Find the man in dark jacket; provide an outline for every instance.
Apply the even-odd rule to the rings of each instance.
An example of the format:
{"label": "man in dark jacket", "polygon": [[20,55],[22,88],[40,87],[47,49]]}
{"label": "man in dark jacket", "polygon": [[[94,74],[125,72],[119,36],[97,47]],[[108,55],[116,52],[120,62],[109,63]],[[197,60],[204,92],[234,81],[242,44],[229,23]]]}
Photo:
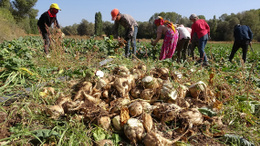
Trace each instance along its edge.
{"label": "man in dark jacket", "polygon": [[233,60],[235,54],[240,47],[242,48],[243,55],[242,59],[243,59],[245,63],[246,61],[246,57],[248,49],[248,45],[251,45],[251,42],[253,38],[253,35],[251,30],[248,26],[244,25],[237,24],[236,26],[235,24],[234,31],[234,38],[235,38],[233,46],[231,53],[229,57],[229,61],[232,62],[232,58]]}
{"label": "man in dark jacket", "polygon": [[44,40],[44,52],[46,53],[47,57],[49,57],[49,53],[50,39],[48,33],[49,35],[48,27],[50,27],[54,22],[54,24],[57,28],[61,28],[60,27],[58,23],[56,15],[60,9],[58,5],[56,3],[52,3],[49,10],[43,13],[40,17],[37,24],[40,32],[41,33]]}
{"label": "man in dark jacket", "polygon": [[138,30],[138,25],[135,19],[131,16],[127,14],[121,14],[118,9],[113,9],[111,12],[112,20],[115,21],[114,29],[116,37],[118,36],[118,32],[119,24],[123,26],[124,27],[126,31],[124,40],[127,41],[125,48],[125,57],[129,57],[131,55],[130,50],[130,42],[132,46],[132,52],[135,56],[136,54],[136,38]]}

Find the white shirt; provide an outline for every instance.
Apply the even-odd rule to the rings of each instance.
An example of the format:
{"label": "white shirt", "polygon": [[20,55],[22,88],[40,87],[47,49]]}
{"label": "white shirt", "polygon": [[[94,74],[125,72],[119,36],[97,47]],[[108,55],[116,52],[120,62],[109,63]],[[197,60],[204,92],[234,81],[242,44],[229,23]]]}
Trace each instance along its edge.
{"label": "white shirt", "polygon": [[184,27],[177,27],[177,29],[179,33],[179,40],[184,39],[191,39],[191,35],[188,30]]}

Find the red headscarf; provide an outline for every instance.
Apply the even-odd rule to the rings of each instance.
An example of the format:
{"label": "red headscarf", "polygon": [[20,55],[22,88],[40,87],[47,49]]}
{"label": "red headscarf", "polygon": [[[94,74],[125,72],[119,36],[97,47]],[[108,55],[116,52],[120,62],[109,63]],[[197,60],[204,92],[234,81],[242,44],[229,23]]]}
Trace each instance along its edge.
{"label": "red headscarf", "polygon": [[164,23],[164,21],[162,17],[160,16],[158,16],[158,18],[154,20],[155,25],[160,26],[158,25],[163,25]]}
{"label": "red headscarf", "polygon": [[162,20],[164,19],[160,16],[158,16],[154,21],[154,22],[157,26],[161,25],[165,25],[173,30],[175,34],[176,31],[174,26],[173,23],[167,20]]}
{"label": "red headscarf", "polygon": [[50,17],[56,17],[56,15],[58,12],[58,10],[53,8],[52,8],[48,10],[48,13]]}

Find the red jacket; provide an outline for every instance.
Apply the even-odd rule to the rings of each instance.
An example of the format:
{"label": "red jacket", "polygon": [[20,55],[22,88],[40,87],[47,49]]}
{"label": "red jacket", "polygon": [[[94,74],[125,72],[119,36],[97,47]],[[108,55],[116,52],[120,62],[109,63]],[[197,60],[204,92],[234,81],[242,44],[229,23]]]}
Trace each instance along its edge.
{"label": "red jacket", "polygon": [[197,33],[197,35],[199,39],[205,35],[207,34],[210,35],[210,28],[206,21],[203,19],[199,19],[192,24],[192,28],[191,37],[193,37],[193,34],[196,33]]}

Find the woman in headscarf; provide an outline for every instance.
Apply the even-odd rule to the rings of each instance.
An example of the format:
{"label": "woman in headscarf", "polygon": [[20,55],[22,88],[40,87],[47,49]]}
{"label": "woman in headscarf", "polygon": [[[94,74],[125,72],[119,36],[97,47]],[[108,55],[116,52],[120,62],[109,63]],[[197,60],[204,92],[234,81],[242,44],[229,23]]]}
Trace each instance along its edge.
{"label": "woman in headscarf", "polygon": [[163,18],[159,16],[155,20],[154,22],[157,27],[157,36],[155,40],[150,43],[154,46],[155,46],[162,36],[162,34],[164,35],[164,39],[163,44],[162,46],[160,55],[159,60],[163,60],[168,58],[172,58],[173,55],[175,51],[178,39],[178,31],[177,31],[172,23],[166,20],[163,20]]}

